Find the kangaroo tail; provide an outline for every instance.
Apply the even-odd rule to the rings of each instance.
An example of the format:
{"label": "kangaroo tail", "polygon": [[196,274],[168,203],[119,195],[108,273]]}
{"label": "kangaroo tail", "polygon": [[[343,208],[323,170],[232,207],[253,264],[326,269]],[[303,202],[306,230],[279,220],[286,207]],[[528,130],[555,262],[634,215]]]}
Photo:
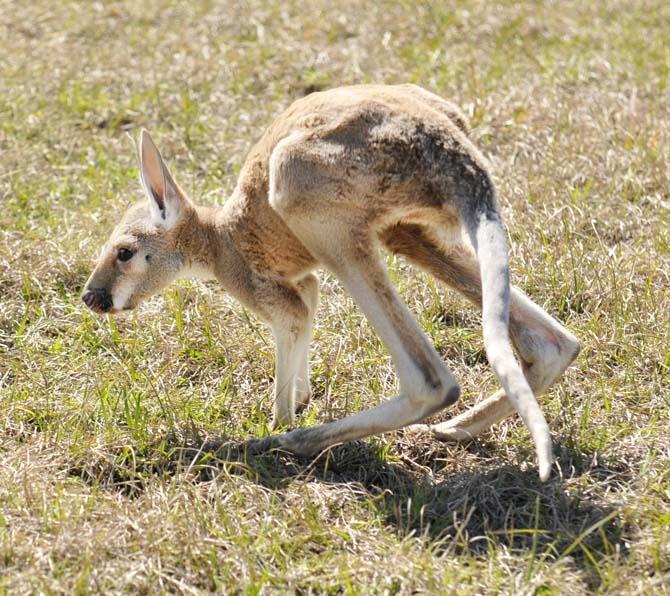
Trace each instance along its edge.
{"label": "kangaroo tail", "polygon": [[510,287],[507,242],[499,213],[493,204],[484,206],[480,205],[465,218],[466,228],[479,259],[482,290],[482,306],[483,334],[486,353],[489,361],[508,398],[529,429],[535,445],[539,466],[539,474],[542,481],[546,481],[549,477],[552,463],[552,444],[549,429],[539,405],[514,356],[509,336],[509,319]]}

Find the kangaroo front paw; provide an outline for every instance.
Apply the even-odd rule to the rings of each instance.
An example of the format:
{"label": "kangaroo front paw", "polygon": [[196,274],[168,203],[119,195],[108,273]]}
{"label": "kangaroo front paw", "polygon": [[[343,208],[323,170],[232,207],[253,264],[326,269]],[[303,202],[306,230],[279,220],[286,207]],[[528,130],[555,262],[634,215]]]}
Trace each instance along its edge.
{"label": "kangaroo front paw", "polygon": [[294,424],[295,420],[295,415],[287,411],[285,412],[280,412],[275,410],[270,426],[271,431],[287,430],[291,428]]}
{"label": "kangaroo front paw", "polygon": [[307,407],[311,401],[312,397],[311,389],[306,392],[299,392],[296,396],[296,414],[302,413]]}
{"label": "kangaroo front paw", "polygon": [[296,414],[301,412],[310,404],[312,397],[312,392],[311,385],[307,376],[303,377],[305,378],[299,377],[296,381],[295,402]]}

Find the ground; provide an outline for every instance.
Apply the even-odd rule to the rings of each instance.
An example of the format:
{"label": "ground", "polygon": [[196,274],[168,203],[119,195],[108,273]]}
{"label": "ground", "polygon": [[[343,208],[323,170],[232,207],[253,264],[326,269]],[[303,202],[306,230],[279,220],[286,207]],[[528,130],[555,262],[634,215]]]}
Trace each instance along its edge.
{"label": "ground", "polygon": [[[670,132],[670,5],[664,0],[595,2],[382,1],[64,2],[0,2],[0,593],[146,592],[349,593],[657,594],[670,591]],[[467,445],[449,445],[401,431],[334,449],[313,460],[277,453],[250,457],[243,442],[269,433],[273,362],[272,337],[260,322],[212,283],[181,282],[128,316],[107,319],[86,311],[79,297],[96,253],[125,207],[141,198],[134,144],[140,126],[150,129],[179,182],[199,204],[220,205],[231,190],[246,154],[265,126],[294,99],[315,90],[358,82],[415,82],[460,104],[472,123],[475,141],[492,161],[511,248],[512,279],[580,338],[583,352],[564,377],[541,401],[555,439],[557,466],[548,484],[539,483],[528,431],[514,418]],[[337,282],[325,274],[312,354],[314,399],[299,424],[310,425],[361,410],[394,393],[396,380],[386,351]],[[397,259],[388,258],[393,279],[464,388],[460,404],[436,418],[443,420],[497,389],[482,347],[479,314],[462,299]]]}

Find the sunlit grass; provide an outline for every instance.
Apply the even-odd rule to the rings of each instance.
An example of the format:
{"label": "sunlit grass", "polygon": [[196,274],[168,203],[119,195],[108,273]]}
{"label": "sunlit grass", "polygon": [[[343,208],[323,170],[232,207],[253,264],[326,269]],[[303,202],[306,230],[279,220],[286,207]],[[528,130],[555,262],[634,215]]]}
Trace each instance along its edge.
{"label": "sunlit grass", "polygon": [[[158,3],[0,2],[0,387],[0,592],[200,591],[378,593],[661,593],[670,589],[670,341],[670,248],[668,38],[670,11],[666,3],[408,2],[210,2],[180,3],[166,0]],[[181,282],[127,317],[98,318],[84,309],[79,296],[97,250],[125,207],[140,197],[133,138],[142,125],[151,130],[183,188],[200,204],[221,204],[233,187],[246,153],[275,115],[304,93],[346,83],[409,81],[420,84],[460,104],[469,116],[476,141],[492,161],[510,239],[514,281],[581,338],[581,357],[541,402],[550,420],[559,466],[546,486],[538,482],[527,430],[512,419],[470,445],[453,446],[399,432],[334,449],[315,460],[246,453],[243,442],[267,434],[271,412],[273,352],[271,333],[211,282]],[[315,397],[298,424],[312,425],[367,408],[397,391],[389,354],[335,280],[324,275],[311,359]],[[389,258],[392,278],[463,387],[463,400],[442,419],[497,389],[482,347],[478,315],[465,301],[397,259]]]}

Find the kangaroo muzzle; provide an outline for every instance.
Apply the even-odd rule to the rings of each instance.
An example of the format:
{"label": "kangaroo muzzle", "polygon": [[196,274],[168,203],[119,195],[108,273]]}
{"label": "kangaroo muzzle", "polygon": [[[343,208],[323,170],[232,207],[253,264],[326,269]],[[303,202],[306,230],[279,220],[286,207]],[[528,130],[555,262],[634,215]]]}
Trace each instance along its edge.
{"label": "kangaroo muzzle", "polygon": [[106,313],[110,312],[113,306],[113,302],[111,294],[107,290],[99,288],[94,288],[92,289],[85,289],[82,298],[83,302],[93,311],[99,313]]}

